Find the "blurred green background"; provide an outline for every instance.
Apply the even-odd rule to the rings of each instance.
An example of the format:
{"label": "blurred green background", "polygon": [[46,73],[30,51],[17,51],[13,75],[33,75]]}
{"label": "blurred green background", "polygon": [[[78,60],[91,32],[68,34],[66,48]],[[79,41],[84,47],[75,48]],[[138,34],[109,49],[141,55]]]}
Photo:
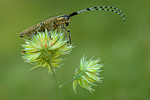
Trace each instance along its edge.
{"label": "blurred green background", "polygon": [[64,61],[64,65],[60,68],[57,68],[56,71],[57,76],[60,83],[63,83],[73,78],[74,73],[74,69],[79,66],[79,62],[81,57],[86,53],[89,59],[93,55],[95,59],[101,57],[103,63],[105,63],[105,67],[103,69],[102,75],[104,79],[103,83],[97,83],[98,86],[93,88],[97,91],[92,94],[88,91],[78,86],[77,91],[78,95],[76,95],[72,89],[72,83],[68,84],[62,88],[63,94],[66,100],[150,100],[150,31],[150,0],[0,0],[0,100],[61,100],[59,92],[57,88],[56,83],[53,76],[48,74],[46,68],[42,68],[40,67],[31,71],[26,71],[34,66],[33,65],[25,63],[21,56],[21,45],[25,41],[19,37],[19,33],[25,29],[41,21],[53,16],[64,14],[68,14],[88,7],[104,5],[112,6],[120,8],[124,12],[126,16],[126,24],[124,24],[120,16],[114,13],[105,11],[96,11],[86,12],[72,18],[69,28],[72,34],[72,43],[76,46],[69,55],[61,57],[68,59]]}

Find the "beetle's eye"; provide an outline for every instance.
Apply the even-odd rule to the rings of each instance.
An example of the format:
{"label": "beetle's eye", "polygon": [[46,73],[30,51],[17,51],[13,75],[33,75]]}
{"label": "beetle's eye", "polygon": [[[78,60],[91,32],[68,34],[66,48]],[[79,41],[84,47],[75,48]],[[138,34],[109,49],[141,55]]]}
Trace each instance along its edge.
{"label": "beetle's eye", "polygon": [[70,25],[69,24],[69,22],[65,22],[66,26]]}
{"label": "beetle's eye", "polygon": [[68,20],[69,20],[69,16],[68,15],[64,15],[65,19]]}
{"label": "beetle's eye", "polygon": [[67,16],[67,20],[69,20],[69,16]]}

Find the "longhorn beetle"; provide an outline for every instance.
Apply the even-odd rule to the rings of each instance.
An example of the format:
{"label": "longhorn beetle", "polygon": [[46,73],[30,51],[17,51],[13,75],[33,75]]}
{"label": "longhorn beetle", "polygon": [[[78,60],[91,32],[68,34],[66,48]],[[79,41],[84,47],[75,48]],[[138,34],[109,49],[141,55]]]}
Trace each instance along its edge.
{"label": "longhorn beetle", "polygon": [[29,38],[29,39],[35,34],[38,32],[46,31],[45,30],[46,28],[49,32],[49,36],[51,39],[50,32],[51,31],[57,30],[57,33],[60,29],[61,28],[63,30],[66,36],[67,41],[68,39],[68,37],[65,31],[65,29],[68,33],[69,31],[69,39],[68,43],[69,41],[71,45],[71,37],[70,30],[65,27],[66,26],[68,26],[70,21],[70,19],[71,17],[79,14],[80,13],[87,11],[98,10],[102,10],[114,12],[120,15],[122,18],[125,24],[125,16],[123,12],[119,9],[115,7],[105,6],[99,6],[95,7],[92,7],[85,9],[75,12],[74,12],[69,15],[61,15],[54,17],[49,18],[41,22],[26,29],[22,32],[20,33],[20,37],[28,36]]}

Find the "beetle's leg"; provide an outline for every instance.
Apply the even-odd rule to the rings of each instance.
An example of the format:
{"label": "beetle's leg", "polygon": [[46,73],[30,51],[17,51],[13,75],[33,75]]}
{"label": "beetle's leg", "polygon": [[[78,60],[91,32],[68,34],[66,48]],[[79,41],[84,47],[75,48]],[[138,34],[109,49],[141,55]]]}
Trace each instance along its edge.
{"label": "beetle's leg", "polygon": [[50,27],[50,31],[52,31],[53,23],[54,25],[55,21],[53,21]]}
{"label": "beetle's leg", "polygon": [[48,34],[49,34],[49,38],[52,39],[50,33],[51,30],[52,32],[53,23],[54,25],[55,21],[53,21],[50,27],[50,30]]}
{"label": "beetle's leg", "polygon": [[56,30],[57,30],[57,34],[58,32],[60,27],[59,26],[58,24]]}
{"label": "beetle's leg", "polygon": [[64,25],[62,23],[60,26],[64,32],[67,40],[67,44],[69,44],[68,38],[67,34],[64,29]]}
{"label": "beetle's leg", "polygon": [[50,34],[50,30],[48,33],[50,39],[52,39]]}
{"label": "beetle's leg", "polygon": [[41,24],[38,28],[29,38],[29,41],[33,36],[34,35],[43,27],[41,26],[45,24],[43,23],[41,23]]}
{"label": "beetle's leg", "polygon": [[69,29],[65,27],[63,27],[68,33],[69,31],[69,41],[71,45],[71,34]]}

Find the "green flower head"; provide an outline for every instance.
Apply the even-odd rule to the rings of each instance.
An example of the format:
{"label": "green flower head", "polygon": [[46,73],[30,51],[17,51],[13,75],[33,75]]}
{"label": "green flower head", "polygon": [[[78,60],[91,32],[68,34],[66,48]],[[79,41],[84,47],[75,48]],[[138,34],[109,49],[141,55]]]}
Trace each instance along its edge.
{"label": "green flower head", "polygon": [[[54,70],[54,67],[59,67],[63,64],[60,63],[64,60],[63,59],[58,57],[61,55],[65,55],[71,52],[71,51],[73,47],[72,45],[68,45],[66,39],[64,39],[64,34],[60,32],[58,33],[55,31],[51,31],[51,38],[50,38],[48,33],[46,29],[45,32],[37,32],[37,35],[35,35],[30,39],[32,40],[25,39],[25,44],[22,45],[23,48],[22,55],[23,53],[23,57],[27,63],[34,63],[35,65],[31,70],[40,66],[45,67],[47,67],[49,73],[50,71],[51,73],[51,66]],[[48,62],[48,60],[49,56],[51,59],[51,63],[52,67]]]}
{"label": "green flower head", "polygon": [[76,88],[78,83],[81,87],[82,87],[90,91],[91,92],[95,91],[94,90],[93,88],[92,90],[92,86],[95,85],[94,82],[100,82],[102,81],[102,77],[99,77],[99,73],[103,70],[100,69],[104,66],[103,65],[98,63],[101,61],[99,59],[93,60],[92,59],[92,58],[86,61],[86,57],[84,56],[83,56],[80,61],[80,65],[78,69],[75,70],[75,74],[74,78],[75,80],[73,82],[73,89],[75,92],[76,94]]}

